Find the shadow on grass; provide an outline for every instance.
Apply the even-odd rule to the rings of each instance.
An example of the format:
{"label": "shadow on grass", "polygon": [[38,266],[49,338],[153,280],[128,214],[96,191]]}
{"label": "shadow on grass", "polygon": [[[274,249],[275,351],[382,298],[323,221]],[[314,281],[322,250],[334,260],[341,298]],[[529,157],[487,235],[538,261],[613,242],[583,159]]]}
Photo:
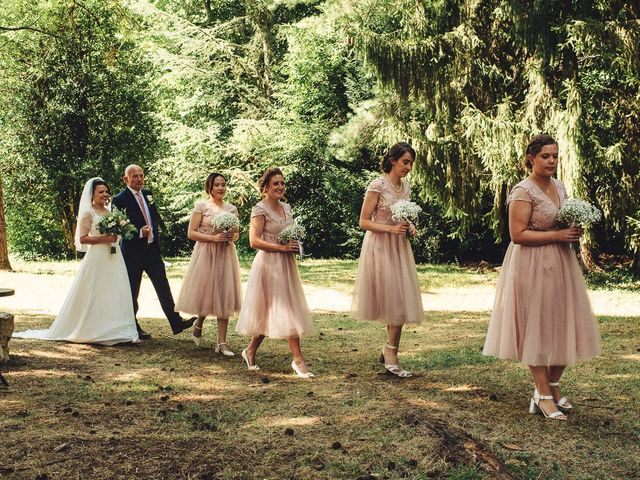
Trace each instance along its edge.
{"label": "shadow on grass", "polygon": [[[569,368],[564,378],[565,391],[577,409],[563,426],[526,413],[531,382],[527,368],[481,355],[489,312],[430,312],[424,324],[406,328],[401,343],[400,362],[418,374],[404,381],[385,373],[377,358],[385,338],[384,325],[359,322],[342,315],[315,315],[318,335],[303,339],[303,350],[317,378],[307,382],[294,377],[289,366],[291,356],[285,341],[266,339],[258,354],[259,372],[248,372],[239,357],[223,358],[213,353],[214,322],[205,322],[205,348],[197,348],[186,333],[173,338],[165,320],[141,319],[154,338],[139,345],[104,347],[15,339],[10,344],[19,363],[3,370],[12,387],[0,397],[0,430],[10,432],[0,470],[11,465],[17,478],[46,474],[51,478],[73,475],[94,478],[135,475],[140,478],[210,478],[233,479],[285,478],[313,479],[404,478],[495,479],[499,473],[518,479],[633,478],[640,449],[639,356],[640,317],[601,317],[604,351],[601,357]],[[33,328],[47,328],[53,318],[20,316],[20,323]],[[238,353],[248,339],[231,334],[228,343]],[[130,458],[146,458],[133,467]]]}

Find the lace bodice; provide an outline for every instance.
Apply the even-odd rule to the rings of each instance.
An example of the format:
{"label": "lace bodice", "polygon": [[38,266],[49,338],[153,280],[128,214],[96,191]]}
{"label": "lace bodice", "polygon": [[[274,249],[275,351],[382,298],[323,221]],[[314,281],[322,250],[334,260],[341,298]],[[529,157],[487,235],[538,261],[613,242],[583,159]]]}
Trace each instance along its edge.
{"label": "lace bodice", "polygon": [[[279,243],[277,236],[285,227],[293,223],[294,219],[292,210],[289,204],[282,202],[279,203],[283,208],[279,211],[274,211],[266,202],[262,201],[252,208],[251,218],[261,215],[265,217],[264,229],[261,238],[270,243]],[[282,216],[284,212],[284,217]]]}
{"label": "lace bodice", "polygon": [[[104,216],[99,214],[93,209],[86,211],[78,218],[77,231],[78,238],[88,235],[92,237],[104,236],[105,234],[100,233],[98,224],[103,217]],[[97,244],[84,244],[81,251],[86,252],[93,247],[107,245],[109,244],[99,243]]]}
{"label": "lace bodice", "polygon": [[402,180],[402,187],[400,191],[396,191],[386,176],[380,176],[370,183],[366,191],[368,192],[372,191],[380,194],[377,204],[372,215],[372,219],[375,223],[384,224],[392,224],[396,223],[391,218],[391,206],[400,200],[410,200],[410,185],[406,182]]}
{"label": "lace bodice", "polygon": [[88,212],[78,219],[78,227],[80,236],[88,235],[93,236],[103,236],[104,234],[100,233],[98,224],[103,215],[100,215],[92,209]]}
{"label": "lace bodice", "polygon": [[[507,200],[509,204],[515,200],[524,201],[531,203],[532,209],[531,216],[529,222],[529,229],[541,231],[554,230],[558,229],[559,225],[557,219],[559,208],[547,194],[530,179],[525,179],[517,184],[512,190]],[[567,194],[564,185],[559,180],[551,178],[557,190],[560,203],[560,208],[567,198]]]}
{"label": "lace bodice", "polygon": [[201,220],[197,230],[201,233],[208,234],[214,233],[214,229],[212,225],[213,218],[223,212],[229,212],[238,215],[238,211],[236,207],[229,203],[225,202],[221,210],[217,210],[217,207],[213,205],[210,201],[204,200],[196,203],[193,212],[201,214]]}

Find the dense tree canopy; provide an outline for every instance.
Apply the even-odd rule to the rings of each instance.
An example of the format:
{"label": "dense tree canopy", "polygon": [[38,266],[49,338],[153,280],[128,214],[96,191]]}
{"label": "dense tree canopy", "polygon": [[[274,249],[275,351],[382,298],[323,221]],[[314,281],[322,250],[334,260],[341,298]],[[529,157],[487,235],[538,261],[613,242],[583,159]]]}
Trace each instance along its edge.
{"label": "dense tree canopy", "polygon": [[[229,176],[230,200],[239,206],[246,226],[250,205],[258,199],[255,181],[266,166],[283,166],[289,183],[288,198],[310,230],[309,251],[318,256],[357,255],[361,234],[356,224],[364,187],[376,173],[379,155],[393,142],[411,140],[419,155],[411,181],[425,210],[422,232],[414,246],[421,260],[499,259],[501,250],[494,243],[506,241],[505,200],[509,189],[525,175],[521,163],[528,136],[547,131],[558,138],[562,156],[558,174],[573,195],[587,199],[603,210],[605,219],[584,238],[583,257],[593,264],[599,252],[636,254],[640,243],[640,2],[455,0],[132,0],[125,2],[63,0],[29,3],[13,0],[0,5],[0,88],[7,93],[0,118],[0,171],[4,174],[10,247],[21,254],[63,254],[67,249],[78,189],[86,177],[101,173],[116,183],[123,165],[134,159],[145,166],[167,221],[170,249],[175,253],[189,251],[184,231],[188,215],[208,172],[217,169]],[[25,211],[37,212],[38,225],[23,220]]]}
{"label": "dense tree canopy", "polygon": [[99,1],[41,2],[35,7],[24,2],[3,3],[0,24],[36,24],[39,31],[19,30],[3,34],[0,52],[2,90],[8,93],[2,96],[2,166],[7,178],[6,186],[10,243],[25,255],[52,254],[72,250],[78,199],[84,182],[92,176],[104,176],[116,188],[121,185],[121,172],[127,163],[147,161],[155,157],[158,141],[156,122],[152,114],[154,96],[144,83],[148,67],[133,43],[126,34],[129,13],[118,6]]}

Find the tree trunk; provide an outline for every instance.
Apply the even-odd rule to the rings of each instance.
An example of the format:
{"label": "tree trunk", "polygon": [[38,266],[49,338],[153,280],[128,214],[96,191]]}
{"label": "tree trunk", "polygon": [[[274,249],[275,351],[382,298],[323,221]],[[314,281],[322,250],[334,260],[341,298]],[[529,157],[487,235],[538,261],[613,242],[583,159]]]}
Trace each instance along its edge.
{"label": "tree trunk", "polygon": [[4,211],[3,192],[2,178],[0,174],[0,270],[12,270],[10,263],[8,254],[7,233]]}
{"label": "tree trunk", "polygon": [[0,364],[1,364],[10,360],[9,343],[11,339],[14,328],[14,316],[10,314],[0,312]]}
{"label": "tree trunk", "polygon": [[631,269],[632,273],[639,277],[640,277],[640,248],[637,248],[634,255],[632,265],[631,264]]}
{"label": "tree trunk", "polygon": [[204,4],[207,16],[207,25],[209,25],[213,22],[214,18],[213,17],[213,13],[211,5],[211,0],[205,0]]}
{"label": "tree trunk", "polygon": [[272,67],[274,35],[273,28],[273,15],[263,0],[246,2],[248,15],[253,25],[255,32],[255,37],[258,38],[261,48],[257,66],[259,86],[265,98],[269,98],[273,93],[271,74]]}
{"label": "tree trunk", "polygon": [[582,267],[585,272],[590,271],[597,271],[601,270],[595,251],[593,247],[590,242],[582,241],[580,244],[580,262]]}
{"label": "tree trunk", "polygon": [[63,207],[60,215],[65,242],[67,246],[68,254],[71,255],[75,250],[75,216],[73,210],[73,204],[70,209],[69,207],[65,208]]}

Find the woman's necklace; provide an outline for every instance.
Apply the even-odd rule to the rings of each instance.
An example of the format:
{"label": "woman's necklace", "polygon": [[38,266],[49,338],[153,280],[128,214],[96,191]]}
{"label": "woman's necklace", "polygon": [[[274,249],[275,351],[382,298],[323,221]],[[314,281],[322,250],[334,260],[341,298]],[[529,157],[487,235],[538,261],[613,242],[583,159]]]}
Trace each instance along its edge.
{"label": "woman's necklace", "polygon": [[397,189],[396,187],[390,179],[387,173],[385,173],[385,176],[388,181],[391,185],[394,191],[399,192],[397,193],[401,192],[402,188],[402,180],[400,181],[400,185]]}
{"label": "woman's necklace", "polygon": [[550,179],[548,184],[546,188],[542,186],[541,185],[539,181],[533,177],[536,184],[536,185],[548,195],[550,194],[550,190],[552,182],[551,179]]}

